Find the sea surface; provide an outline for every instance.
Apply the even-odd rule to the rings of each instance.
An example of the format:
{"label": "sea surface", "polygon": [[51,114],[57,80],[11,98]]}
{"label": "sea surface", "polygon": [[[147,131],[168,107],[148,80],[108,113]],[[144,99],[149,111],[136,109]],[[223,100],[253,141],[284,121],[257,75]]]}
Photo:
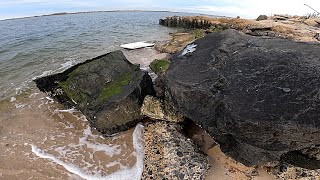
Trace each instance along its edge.
{"label": "sea surface", "polygon": [[158,41],[166,39],[169,33],[175,30],[158,25],[159,19],[167,16],[180,15],[189,15],[191,14],[162,12],[98,12],[96,13],[70,14],[66,15],[35,17],[29,18],[0,21],[0,100],[10,97],[29,86],[30,81],[35,78],[64,70],[72,65],[102,54],[119,49],[119,44],[141,41]]}
{"label": "sea surface", "polygon": [[[35,17],[0,21],[0,169],[0,179],[134,179],[140,179],[143,168],[143,125],[141,124],[130,130],[113,137],[106,138],[91,128],[86,118],[76,109],[66,109],[45,94],[39,91],[32,80],[36,78],[63,71],[71,66],[97,56],[119,49],[119,44],[141,41],[147,41],[151,42],[162,41],[168,38],[168,34],[177,30],[157,25],[159,18],[176,15],[193,15],[191,14],[160,12],[99,12],[97,13],[73,14],[54,16]],[[139,58],[145,63],[148,59],[148,54],[153,57],[154,49],[138,50],[134,53],[126,51],[125,55],[134,57],[139,64]]]}

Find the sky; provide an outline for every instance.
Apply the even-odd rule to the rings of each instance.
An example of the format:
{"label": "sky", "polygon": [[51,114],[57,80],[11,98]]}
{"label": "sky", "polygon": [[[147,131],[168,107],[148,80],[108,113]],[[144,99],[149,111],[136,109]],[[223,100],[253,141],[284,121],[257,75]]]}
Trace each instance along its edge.
{"label": "sky", "polygon": [[204,14],[228,16],[233,17],[239,16],[245,18],[256,18],[258,15],[263,14],[267,15],[278,14],[304,15],[314,12],[303,4],[307,4],[319,11],[320,11],[320,0],[263,0],[265,1],[257,0],[174,0],[97,0],[0,0],[0,19],[4,19],[22,17],[49,14],[60,12],[98,11],[101,10],[163,10],[185,12],[204,13]]}

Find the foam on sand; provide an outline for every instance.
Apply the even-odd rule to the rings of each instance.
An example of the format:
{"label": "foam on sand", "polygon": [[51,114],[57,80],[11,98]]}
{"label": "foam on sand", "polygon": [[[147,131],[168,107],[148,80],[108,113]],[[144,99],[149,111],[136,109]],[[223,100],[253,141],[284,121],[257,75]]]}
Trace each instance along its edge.
{"label": "foam on sand", "polygon": [[120,150],[119,145],[115,145],[113,146],[105,144],[97,144],[89,142],[88,139],[89,136],[96,137],[92,133],[90,126],[87,126],[86,130],[85,128],[84,131],[84,137],[79,138],[79,141],[80,145],[85,145],[89,148],[93,149],[93,153],[95,153],[97,151],[101,151],[105,153],[106,155],[111,156],[115,155],[116,154],[120,154],[121,152],[121,148]]}
{"label": "foam on sand", "polygon": [[[127,179],[134,180],[140,180],[142,175],[143,169],[144,150],[143,137],[143,133],[144,127],[142,124],[138,124],[135,128],[134,132],[133,133],[133,147],[135,151],[136,159],[136,163],[134,166],[130,167],[120,168],[122,169],[118,171],[108,175],[104,176],[98,173],[96,174],[89,174],[85,172],[85,171],[74,165],[69,163],[66,163],[54,156],[45,152],[34,145],[31,145],[32,149],[32,152],[39,157],[44,159],[48,159],[62,166],[68,171],[81,177],[82,178],[92,180],[115,180],[113,179],[122,180],[129,180]],[[91,132],[85,132],[85,134],[88,133],[88,134]]]}

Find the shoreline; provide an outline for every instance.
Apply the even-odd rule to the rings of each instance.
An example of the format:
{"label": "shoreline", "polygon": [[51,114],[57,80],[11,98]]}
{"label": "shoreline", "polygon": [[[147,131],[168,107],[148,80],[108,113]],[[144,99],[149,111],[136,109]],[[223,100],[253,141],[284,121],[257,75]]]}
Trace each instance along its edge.
{"label": "shoreline", "polygon": [[[234,176],[234,179],[252,178],[256,180],[261,179],[270,178],[268,179],[272,178],[266,174],[267,171],[261,167],[259,167],[263,169],[258,169],[261,174],[261,176],[255,174],[256,169],[250,169],[250,167],[247,167],[237,162],[223,154],[219,149],[219,148],[218,144],[209,150],[208,155],[211,159],[212,160],[210,164],[214,167],[210,171],[209,169],[207,176],[204,178],[209,180],[214,179],[218,176],[214,176],[218,173],[222,176],[224,175],[226,176],[222,178],[233,178]],[[136,58],[136,61],[139,58],[135,57],[134,51],[130,52],[127,53],[131,53],[132,57],[132,58]],[[182,44],[187,43],[188,45],[188,41],[186,42],[182,42],[182,43],[181,47],[185,46]],[[168,42],[172,41],[174,38],[173,36],[172,39],[167,41]],[[151,50],[158,50],[155,48]],[[156,52],[159,54],[160,52],[161,51]],[[147,65],[148,62],[144,64]],[[195,36],[194,34],[191,36]],[[127,57],[127,59],[131,59],[129,58]],[[2,123],[1,119],[0,123]],[[10,99],[6,100],[7,101]]]}
{"label": "shoreline", "polygon": [[197,15],[204,16],[223,17],[229,18],[230,17],[216,15],[212,15],[200,13],[184,12],[177,11],[161,10],[99,10],[97,11],[90,11],[72,12],[60,12],[49,14],[38,15],[21,17],[17,17],[2,19],[0,19],[0,22],[3,21],[17,20],[33,18],[45,17],[52,16],[61,16],[65,15],[82,14],[98,13],[113,12],[158,12],[177,13],[184,13]]}

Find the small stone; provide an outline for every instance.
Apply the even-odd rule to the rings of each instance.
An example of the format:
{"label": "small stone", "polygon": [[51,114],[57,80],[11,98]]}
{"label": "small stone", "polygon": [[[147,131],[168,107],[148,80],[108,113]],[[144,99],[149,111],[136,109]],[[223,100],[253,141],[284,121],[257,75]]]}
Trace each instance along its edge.
{"label": "small stone", "polygon": [[289,88],[282,88],[282,91],[286,93],[292,92],[291,91],[291,89]]}
{"label": "small stone", "polygon": [[179,175],[179,179],[184,179],[185,174],[180,173]]}
{"label": "small stone", "polygon": [[306,172],[302,172],[301,177],[307,177],[307,173]]}
{"label": "small stone", "polygon": [[287,166],[286,164],[281,164],[280,167],[280,172],[286,172],[288,167]]}
{"label": "small stone", "polygon": [[179,151],[178,150],[177,155],[180,157],[184,156],[183,155],[183,153]]}

